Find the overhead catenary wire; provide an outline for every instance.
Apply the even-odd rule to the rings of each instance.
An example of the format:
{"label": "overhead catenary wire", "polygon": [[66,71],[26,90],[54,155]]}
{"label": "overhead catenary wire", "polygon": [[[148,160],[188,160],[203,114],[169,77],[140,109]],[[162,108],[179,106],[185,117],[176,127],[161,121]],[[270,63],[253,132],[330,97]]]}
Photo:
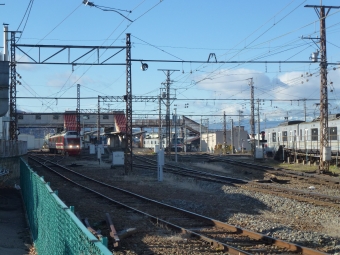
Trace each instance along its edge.
{"label": "overhead catenary wire", "polygon": [[[71,87],[75,86],[75,84],[79,83],[80,79],[89,71],[92,66],[91,64],[84,73],[83,71],[83,74],[67,89],[61,95],[65,94]],[[119,38],[129,27],[129,24],[116,38],[110,45],[111,47],[115,41],[116,42]],[[110,38],[113,33],[123,24],[123,19],[118,26],[114,29],[108,37],[106,41]],[[135,7],[131,12],[135,9],[139,7],[144,1],[143,2]],[[150,9],[147,12],[149,11],[158,5],[159,3],[155,5]],[[104,50],[101,55],[102,55],[106,52]],[[94,53],[88,58],[89,59]],[[135,20],[135,21],[140,18],[140,17]],[[102,45],[106,42],[104,41]],[[63,87],[67,84],[65,83]],[[146,14],[145,12],[143,15]],[[50,105],[52,104],[51,102]]]}
{"label": "overhead catenary wire", "polygon": [[[89,86],[87,87],[88,86],[84,86],[84,88],[98,92],[97,91],[99,90],[93,89]],[[217,75],[216,77],[220,77],[223,75],[219,74],[221,75]],[[248,49],[250,48],[249,46]],[[193,84],[192,82],[191,85]],[[188,76],[190,76],[189,74]],[[195,84],[197,84],[196,82]],[[302,45],[302,47],[303,47],[303,46]],[[267,54],[267,56],[268,56],[268,55]],[[214,76],[214,78],[215,78],[215,77]],[[206,80],[205,79],[205,81],[206,81]],[[185,83],[185,85],[186,85],[186,84]],[[101,91],[101,93],[102,93],[102,92]],[[52,101],[52,103],[53,103],[53,102]]]}
{"label": "overhead catenary wire", "polygon": [[[34,1],[35,0],[30,0],[30,1],[23,17],[17,29],[17,31],[19,31],[22,24],[26,16],[26,13],[27,15],[27,17],[24,25],[22,30],[21,31],[19,38],[17,39],[17,43],[20,40],[25,30],[31,11]],[[28,15],[27,13],[28,12]]]}

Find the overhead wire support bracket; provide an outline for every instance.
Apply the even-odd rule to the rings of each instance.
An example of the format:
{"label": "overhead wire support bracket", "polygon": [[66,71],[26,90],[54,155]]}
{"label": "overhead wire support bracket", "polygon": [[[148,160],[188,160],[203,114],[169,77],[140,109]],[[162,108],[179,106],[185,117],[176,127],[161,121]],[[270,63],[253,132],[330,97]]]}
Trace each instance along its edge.
{"label": "overhead wire support bracket", "polygon": [[208,64],[210,62],[210,58],[214,58],[215,59],[215,63],[217,63],[217,59],[215,53],[210,53],[208,58],[208,62],[207,60]]}
{"label": "overhead wire support bracket", "polygon": [[117,13],[123,17],[131,22],[133,22],[133,21],[118,11],[124,11],[129,13],[133,12],[131,11],[123,10],[115,8],[102,6],[94,4],[94,3],[87,0],[83,0],[83,4],[87,5],[91,7],[95,7],[103,11],[112,11]]}
{"label": "overhead wire support bracket", "polygon": [[320,46],[313,40],[320,40],[320,38],[318,37],[306,37],[302,36],[301,39],[307,39],[312,40],[315,45],[320,49]]}
{"label": "overhead wire support bracket", "polygon": [[[81,65],[126,65],[126,63],[111,63],[113,62],[105,63],[109,60],[121,52],[126,49],[126,46],[87,46],[65,45],[42,45],[36,44],[38,45],[28,44],[14,44],[13,46],[20,51],[32,61],[20,61],[20,60],[15,63],[20,64],[57,64]],[[78,62],[86,56],[95,50],[97,50],[97,61],[90,63]],[[60,49],[56,53],[50,54],[43,60],[41,60],[41,53],[42,49],[46,49],[47,48],[51,49],[55,48]],[[55,62],[47,61],[58,55],[66,49],[68,50],[67,55],[67,60],[63,61],[62,59]],[[71,49],[89,49],[85,53],[71,60]],[[104,60],[100,60],[100,56],[99,52],[102,48],[102,50],[111,51],[113,50],[116,51]],[[38,48],[38,56],[34,56],[25,51],[24,48]]]}

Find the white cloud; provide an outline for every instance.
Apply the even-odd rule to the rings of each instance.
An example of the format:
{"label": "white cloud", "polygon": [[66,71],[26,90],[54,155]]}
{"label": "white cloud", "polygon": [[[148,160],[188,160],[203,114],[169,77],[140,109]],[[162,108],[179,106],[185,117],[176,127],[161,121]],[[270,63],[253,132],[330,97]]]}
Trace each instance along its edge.
{"label": "white cloud", "polygon": [[[307,120],[317,117],[320,111],[317,105],[320,98],[320,73],[317,71],[311,75],[309,72],[288,72],[275,76],[271,74],[263,73],[249,69],[238,69],[236,70],[222,70],[217,73],[204,75],[196,78],[198,91],[194,96],[198,98],[221,99],[229,99],[225,101],[216,101],[219,105],[219,110],[211,106],[213,101],[202,101],[197,104],[203,112],[211,112],[215,109],[214,114],[223,114],[223,110],[228,115],[237,115],[239,110],[243,111],[245,115],[250,115],[250,88],[248,79],[252,77],[254,82],[255,112],[257,116],[257,99],[264,99],[260,106],[261,119],[264,119],[264,113],[267,119],[283,121],[288,114],[289,120],[298,119],[304,120],[304,103],[303,99],[307,99],[306,103],[307,115]],[[329,109],[331,115],[340,111],[340,69],[333,70],[329,67],[328,76],[328,87]],[[203,94],[199,90],[204,90]],[[237,99],[245,99],[244,101]]]}
{"label": "white cloud", "polygon": [[208,75],[203,76],[196,79],[197,85],[199,88],[211,91],[213,97],[216,93],[215,92],[223,98],[233,98],[237,99],[242,98],[249,98],[250,94],[249,79],[253,77],[254,85],[259,84],[263,85],[266,84],[270,84],[270,79],[264,74],[257,71],[252,70],[248,69],[239,69],[235,70],[221,70],[218,74]]}
{"label": "white cloud", "polygon": [[[17,71],[22,71],[20,70],[27,71],[35,71],[39,68],[37,64],[17,64]],[[19,62],[32,62],[31,58],[30,60],[26,55],[20,55],[16,54],[16,61]]]}
{"label": "white cloud", "polygon": [[[320,76],[318,72],[311,74],[308,72],[296,72],[298,71],[283,73],[274,78],[270,78],[270,76],[265,73],[263,73],[249,69],[239,69],[235,70],[223,70],[216,74],[209,74],[202,76],[196,78],[198,88],[203,89],[209,92],[210,98],[217,98],[217,96],[228,99],[229,98],[242,99],[251,97],[250,96],[249,78],[253,78],[255,93],[255,98],[268,99],[286,99],[319,98],[320,90]],[[333,88],[333,93],[340,82],[340,69],[330,69],[328,75],[329,92]],[[329,84],[333,81],[333,85]],[[206,92],[204,96],[208,96]]]}

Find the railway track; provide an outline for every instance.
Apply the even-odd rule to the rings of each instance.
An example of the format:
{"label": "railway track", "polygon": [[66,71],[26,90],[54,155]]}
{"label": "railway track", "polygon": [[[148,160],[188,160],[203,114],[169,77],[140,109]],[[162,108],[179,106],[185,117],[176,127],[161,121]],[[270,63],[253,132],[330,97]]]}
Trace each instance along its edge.
{"label": "railway track", "polygon": [[280,240],[264,235],[234,226],[185,210],[156,201],[117,187],[93,179],[44,158],[38,157],[32,155],[28,158],[37,164],[47,168],[55,174],[65,179],[65,182],[69,182],[108,201],[118,206],[144,215],[157,224],[165,225],[169,228],[186,233],[192,236],[200,239],[205,243],[214,247],[218,251],[225,251],[231,254],[256,254],[254,253],[273,254],[326,254],[321,252]]}
{"label": "railway track", "polygon": [[[328,206],[333,207],[340,208],[340,197],[336,196],[331,196],[310,191],[300,190],[291,188],[283,187],[279,184],[275,183],[264,183],[242,179],[229,177],[225,175],[209,173],[205,171],[198,170],[191,168],[180,166],[173,163],[166,163],[164,166],[164,171],[174,174],[177,174],[202,180],[228,184],[232,183],[235,185],[240,185],[242,188],[259,192],[277,195],[294,199],[298,201],[311,203],[323,206]],[[157,161],[148,157],[139,156],[135,156],[135,159],[147,164],[134,164],[135,167],[150,168],[156,169]],[[238,164],[243,166],[247,166],[249,164]]]}
{"label": "railway track", "polygon": [[294,171],[283,168],[268,166],[264,164],[253,162],[246,162],[242,159],[235,157],[232,160],[230,156],[215,156],[208,154],[203,154],[199,155],[178,155],[180,160],[192,160],[195,158],[200,161],[211,162],[220,162],[238,166],[242,167],[246,167],[251,169],[274,174],[281,176],[300,179],[298,180],[303,181],[307,181],[310,183],[325,185],[325,184],[334,186],[335,187],[339,187],[340,181],[339,177],[332,176],[319,174],[315,172],[302,172]]}

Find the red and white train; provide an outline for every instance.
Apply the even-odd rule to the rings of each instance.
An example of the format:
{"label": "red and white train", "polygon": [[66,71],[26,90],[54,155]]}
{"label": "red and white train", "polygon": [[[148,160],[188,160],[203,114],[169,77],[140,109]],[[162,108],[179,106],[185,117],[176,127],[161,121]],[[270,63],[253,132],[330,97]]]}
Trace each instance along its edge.
{"label": "red and white train", "polygon": [[48,141],[49,151],[52,153],[60,153],[64,155],[76,155],[80,154],[81,146],[80,137],[76,131],[67,131],[62,133],[51,136]]}

